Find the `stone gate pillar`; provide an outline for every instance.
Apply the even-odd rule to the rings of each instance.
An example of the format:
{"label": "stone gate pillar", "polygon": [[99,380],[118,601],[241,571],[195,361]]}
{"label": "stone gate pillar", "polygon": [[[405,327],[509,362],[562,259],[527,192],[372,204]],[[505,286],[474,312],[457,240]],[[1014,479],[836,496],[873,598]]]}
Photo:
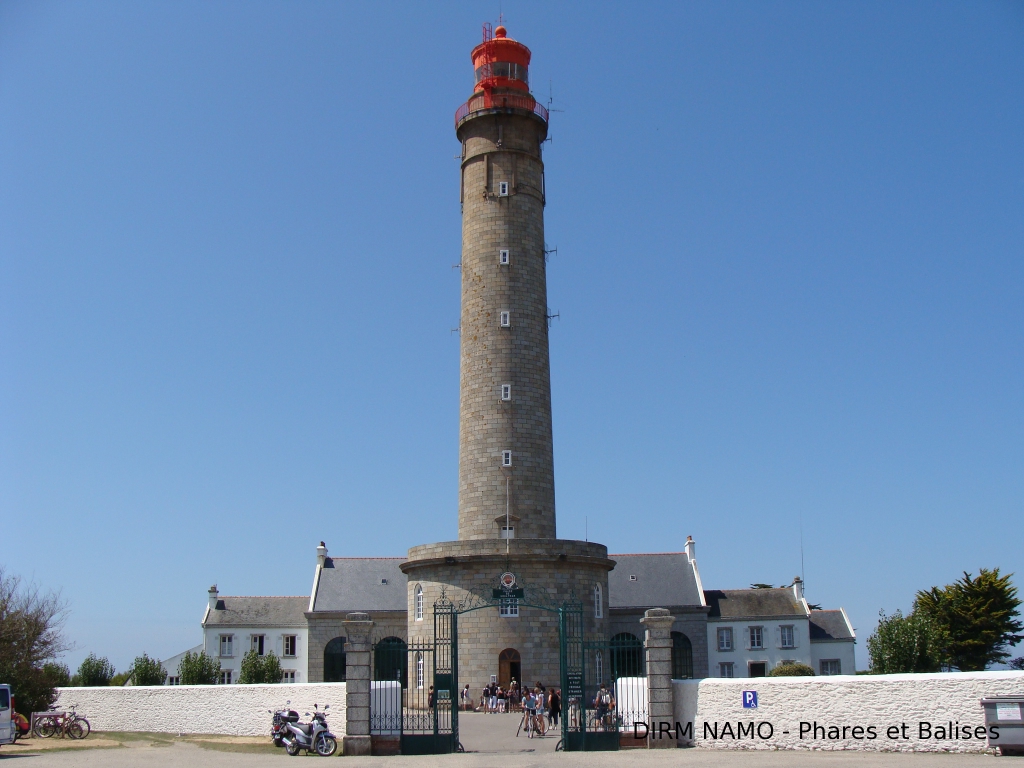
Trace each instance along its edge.
{"label": "stone gate pillar", "polygon": [[[648,748],[669,748],[677,746],[674,737],[674,715],[671,654],[672,650],[671,630],[675,619],[666,608],[647,609],[641,622],[645,628],[645,642],[648,700],[648,721],[649,725]],[[659,726],[663,723],[667,723],[666,731],[659,732]]]}
{"label": "stone gate pillar", "polygon": [[371,755],[370,717],[371,644],[370,633],[374,624],[367,613],[349,613],[344,622],[346,633],[346,734],[343,739],[343,755]]}

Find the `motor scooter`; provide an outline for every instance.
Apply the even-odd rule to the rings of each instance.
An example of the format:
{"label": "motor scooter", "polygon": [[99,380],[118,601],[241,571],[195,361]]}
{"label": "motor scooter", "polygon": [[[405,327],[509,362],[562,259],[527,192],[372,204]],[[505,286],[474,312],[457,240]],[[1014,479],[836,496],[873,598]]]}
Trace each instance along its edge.
{"label": "motor scooter", "polygon": [[[311,721],[307,724],[286,722],[282,739],[286,752],[291,756],[297,756],[302,749],[307,752],[314,752],[320,756],[332,756],[337,749],[337,739],[328,729],[326,715],[330,705],[326,705],[323,711],[319,711],[315,703]],[[306,716],[311,716],[307,711]]]}
{"label": "motor scooter", "polygon": [[283,747],[284,743],[282,738],[285,734],[285,725],[288,723],[296,723],[300,720],[298,713],[290,708],[290,700],[287,700],[285,707],[276,711],[268,710],[268,713],[272,714],[272,731],[271,733],[273,742],[276,747]]}

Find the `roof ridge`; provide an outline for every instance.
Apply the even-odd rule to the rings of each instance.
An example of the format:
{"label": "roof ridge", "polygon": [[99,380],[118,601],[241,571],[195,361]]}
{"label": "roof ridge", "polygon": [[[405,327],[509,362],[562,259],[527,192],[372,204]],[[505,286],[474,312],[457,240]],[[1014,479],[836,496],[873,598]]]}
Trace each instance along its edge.
{"label": "roof ridge", "polygon": [[271,599],[308,599],[308,595],[287,595],[283,596],[277,595],[278,596],[262,595],[218,595],[218,599],[235,598],[248,598]]}
{"label": "roof ridge", "polygon": [[687,554],[684,552],[658,552],[654,553],[609,553],[607,557],[645,556],[657,556],[680,555]]}

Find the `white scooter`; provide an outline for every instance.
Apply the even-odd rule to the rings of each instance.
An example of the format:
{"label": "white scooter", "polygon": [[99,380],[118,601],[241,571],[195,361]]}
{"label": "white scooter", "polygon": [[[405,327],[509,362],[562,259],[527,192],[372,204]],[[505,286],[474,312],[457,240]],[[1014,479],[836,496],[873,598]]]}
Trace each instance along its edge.
{"label": "white scooter", "polygon": [[[337,750],[337,739],[328,729],[326,715],[330,705],[326,705],[324,711],[319,711],[314,703],[314,711],[311,721],[307,724],[289,722],[285,724],[285,732],[281,739],[287,753],[291,756],[297,756],[302,749],[307,752],[315,752],[318,756],[332,756]],[[306,716],[311,716],[307,711]]]}

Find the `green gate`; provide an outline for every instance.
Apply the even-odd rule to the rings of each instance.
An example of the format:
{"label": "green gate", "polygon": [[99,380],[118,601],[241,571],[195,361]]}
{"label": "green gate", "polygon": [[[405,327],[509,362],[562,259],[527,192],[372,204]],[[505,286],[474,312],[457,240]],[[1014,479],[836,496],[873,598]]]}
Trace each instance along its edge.
{"label": "green gate", "polygon": [[373,645],[370,718],[371,737],[398,738],[401,754],[444,754],[459,750],[456,697],[457,665],[457,614],[453,605],[443,596],[434,605],[434,634],[432,638],[413,639],[408,643],[396,637],[378,639]]}
{"label": "green gate", "polygon": [[603,751],[618,750],[623,739],[632,739],[640,728],[636,724],[647,722],[646,666],[643,645],[639,638],[629,633],[621,633],[608,640],[588,640],[584,638],[582,614],[567,612],[565,628],[562,633],[563,705],[563,741],[559,748],[569,751]]}

